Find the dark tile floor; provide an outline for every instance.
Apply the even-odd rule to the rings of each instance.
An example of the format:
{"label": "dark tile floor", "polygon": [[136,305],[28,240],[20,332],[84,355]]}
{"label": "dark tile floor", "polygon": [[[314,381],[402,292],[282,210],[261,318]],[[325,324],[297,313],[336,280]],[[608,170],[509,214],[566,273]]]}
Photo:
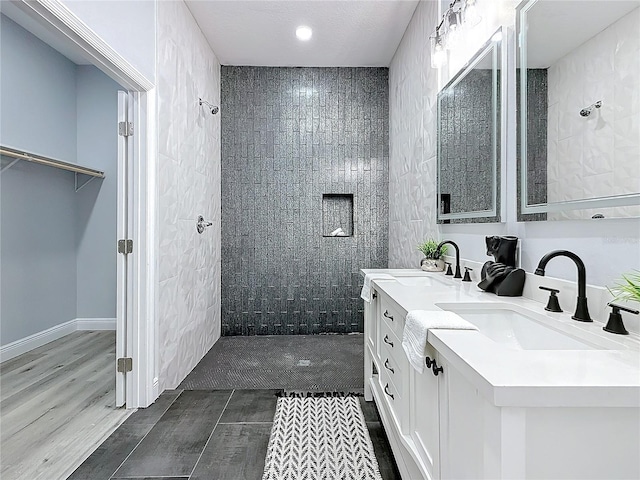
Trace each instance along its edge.
{"label": "dark tile floor", "polygon": [[363,334],[337,335],[286,335],[237,337],[221,337],[177,388],[187,390],[244,389],[276,389],[311,391],[339,391],[363,393],[364,378],[363,373],[364,343]]}
{"label": "dark tile floor", "polygon": [[[188,479],[193,480],[259,480],[262,476],[268,442],[277,400],[277,390],[240,390],[180,391],[164,392],[154,404],[131,415],[68,479],[73,480],[145,479],[162,480]],[[366,402],[361,398],[361,403],[383,480],[400,479],[389,445],[374,404]]]}

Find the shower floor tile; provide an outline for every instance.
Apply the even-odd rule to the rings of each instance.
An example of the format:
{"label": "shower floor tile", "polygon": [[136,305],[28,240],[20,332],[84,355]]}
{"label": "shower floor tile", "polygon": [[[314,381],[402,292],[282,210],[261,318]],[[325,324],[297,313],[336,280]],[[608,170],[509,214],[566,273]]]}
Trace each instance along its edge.
{"label": "shower floor tile", "polygon": [[274,389],[316,391],[342,391],[359,393],[363,391],[364,378],[363,369],[364,336],[360,333],[346,335],[305,335],[249,336],[221,337],[218,341],[180,385],[179,389],[192,390],[233,389]]}

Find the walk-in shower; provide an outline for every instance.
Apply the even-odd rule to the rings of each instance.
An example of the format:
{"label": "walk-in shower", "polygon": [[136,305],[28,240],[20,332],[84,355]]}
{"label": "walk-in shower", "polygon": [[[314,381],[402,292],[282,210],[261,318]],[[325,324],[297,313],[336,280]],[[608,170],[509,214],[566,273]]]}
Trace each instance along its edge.
{"label": "walk-in shower", "polygon": [[388,260],[388,68],[320,68],[222,67],[221,82],[222,107],[226,114],[221,118],[222,134],[222,335],[305,334],[332,332],[345,333],[363,331],[360,268],[386,268]]}

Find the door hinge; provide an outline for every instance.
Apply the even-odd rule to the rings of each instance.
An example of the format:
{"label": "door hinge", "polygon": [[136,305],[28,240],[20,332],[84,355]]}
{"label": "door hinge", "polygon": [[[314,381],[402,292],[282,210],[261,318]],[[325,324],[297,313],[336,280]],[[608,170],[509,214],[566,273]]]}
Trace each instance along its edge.
{"label": "door hinge", "polygon": [[118,125],[118,132],[120,136],[132,136],[134,133],[134,127],[133,122],[119,122]]}
{"label": "door hinge", "polygon": [[133,240],[127,239],[128,240],[122,239],[118,241],[118,253],[124,254],[128,254],[133,253]]}
{"label": "door hinge", "polygon": [[132,371],[132,367],[133,363],[131,357],[125,357],[121,358],[117,358],[117,372],[122,373],[124,373]]}

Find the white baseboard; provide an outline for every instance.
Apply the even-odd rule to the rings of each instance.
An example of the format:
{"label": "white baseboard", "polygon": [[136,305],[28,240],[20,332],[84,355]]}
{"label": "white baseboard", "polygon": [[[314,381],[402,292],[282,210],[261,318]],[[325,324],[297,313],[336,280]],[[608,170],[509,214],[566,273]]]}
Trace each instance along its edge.
{"label": "white baseboard", "polygon": [[116,318],[78,318],[74,320],[76,320],[77,330],[116,330]]}
{"label": "white baseboard", "polygon": [[21,339],[0,347],[0,363],[10,359],[51,342],[76,331],[76,320],[74,319]]}
{"label": "white baseboard", "polygon": [[6,361],[72,333],[79,330],[116,330],[116,318],[77,318],[23,338],[0,347],[0,362]]}

